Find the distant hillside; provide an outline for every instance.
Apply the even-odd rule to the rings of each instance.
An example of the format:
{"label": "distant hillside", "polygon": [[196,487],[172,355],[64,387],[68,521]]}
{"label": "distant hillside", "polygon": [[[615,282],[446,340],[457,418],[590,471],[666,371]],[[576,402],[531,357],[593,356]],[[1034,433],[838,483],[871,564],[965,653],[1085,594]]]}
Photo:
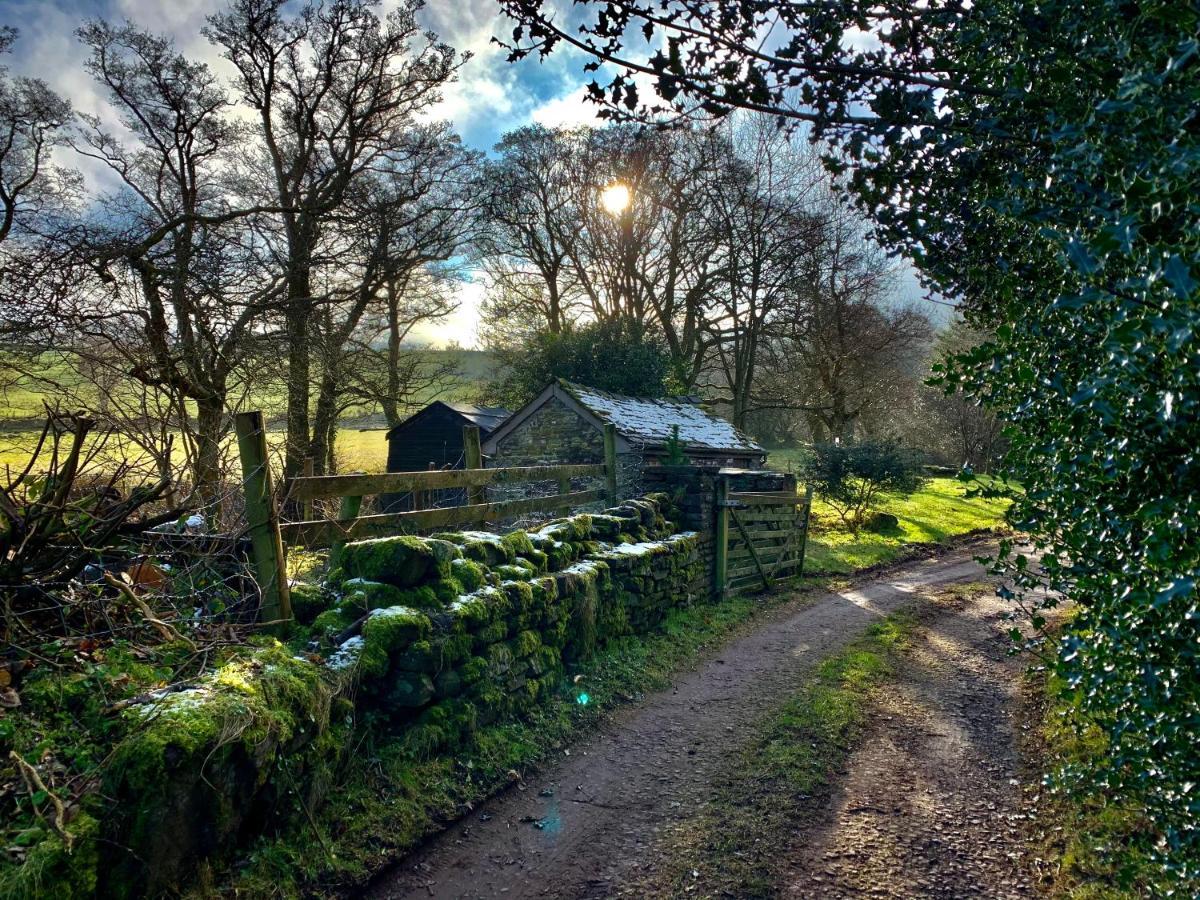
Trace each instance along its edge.
{"label": "distant hillside", "polygon": [[[87,404],[96,402],[95,393],[77,373],[72,359],[64,354],[46,353],[39,361],[36,369],[49,383],[38,383],[17,374],[0,359],[0,429],[24,429],[36,427],[43,417],[43,400],[53,403],[74,394],[67,402]],[[498,367],[494,356],[488,351],[455,348],[427,350],[431,356],[448,358],[459,372],[459,382],[445,388],[431,389],[412,399],[415,407],[437,400],[474,400],[481,385],[493,377]],[[281,380],[264,384],[244,400],[242,407],[262,409],[270,419],[278,417],[284,412],[286,393]],[[348,411],[345,418],[352,427],[374,427],[377,410],[362,408]],[[130,384],[130,404],[136,408],[136,389]],[[276,367],[278,360],[264,362],[267,371]],[[115,392],[118,398],[122,392],[119,388]]]}
{"label": "distant hillside", "polygon": [[429,351],[436,354],[444,354],[454,359],[465,381],[476,383],[488,381],[494,377],[499,366],[491,351],[463,349],[441,350]]}

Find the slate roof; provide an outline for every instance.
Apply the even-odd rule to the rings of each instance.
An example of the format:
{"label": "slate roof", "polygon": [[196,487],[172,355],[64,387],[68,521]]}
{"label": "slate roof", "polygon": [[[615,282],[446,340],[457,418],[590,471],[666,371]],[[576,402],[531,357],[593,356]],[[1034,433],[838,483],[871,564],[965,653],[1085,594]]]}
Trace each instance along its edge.
{"label": "slate roof", "polygon": [[479,427],[485,432],[490,432],[511,415],[511,411],[502,407],[482,407],[464,403],[448,402],[447,405]]}
{"label": "slate roof", "polygon": [[620,395],[559,379],[559,383],[564,390],[603,422],[611,422],[622,437],[651,446],[664,446],[672,434],[672,426],[678,425],[680,441],[684,449],[762,453],[763,448],[728,422],[702,409],[690,398],[645,399]]}
{"label": "slate roof", "polygon": [[511,415],[510,411],[502,407],[482,407],[465,403],[437,400],[419,410],[388,430],[387,435],[389,439],[398,431],[416,420],[431,409],[439,405],[447,407],[473,424],[478,426],[484,438],[493,431]]}

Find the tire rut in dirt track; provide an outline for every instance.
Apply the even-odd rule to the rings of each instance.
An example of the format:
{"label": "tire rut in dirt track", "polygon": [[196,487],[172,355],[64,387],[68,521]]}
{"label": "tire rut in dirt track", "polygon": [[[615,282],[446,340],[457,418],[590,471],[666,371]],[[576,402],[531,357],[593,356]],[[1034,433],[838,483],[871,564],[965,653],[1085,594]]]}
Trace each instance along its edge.
{"label": "tire rut in dirt track", "polygon": [[726,646],[695,670],[681,676],[673,688],[647,697],[642,703],[620,710],[606,726],[576,743],[560,761],[545,765],[525,791],[507,790],[436,837],[377,880],[364,894],[372,898],[596,897],[609,895],[631,868],[647,863],[657,836],[668,825],[693,815],[710,794],[712,780],[745,738],[745,729],[794,688],[800,675],[862,634],[872,622],[906,605],[921,588],[981,579],[984,571],[972,558],[981,549],[976,545],[953,549],[940,558],[917,562],[849,590],[779,607],[759,628]]}
{"label": "tire rut in dirt track", "polygon": [[1018,781],[1020,764],[1015,728],[1021,667],[1028,661],[1009,654],[1005,602],[989,594],[953,608],[935,604],[922,610],[922,623],[887,683],[876,691],[871,731],[849,760],[831,798],[798,832],[783,896],[793,900],[808,898],[1022,898],[1039,896],[1024,856],[1026,814]]}

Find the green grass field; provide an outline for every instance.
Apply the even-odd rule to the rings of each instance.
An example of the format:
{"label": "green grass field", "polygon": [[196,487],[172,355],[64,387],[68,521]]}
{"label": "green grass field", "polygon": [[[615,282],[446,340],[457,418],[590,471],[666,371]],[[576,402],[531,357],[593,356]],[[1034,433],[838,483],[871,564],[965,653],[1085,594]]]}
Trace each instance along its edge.
{"label": "green grass field", "polygon": [[805,569],[815,573],[846,574],[865,567],[887,562],[899,556],[909,544],[941,541],[979,529],[1004,527],[1004,514],[1009,504],[1007,500],[968,496],[969,486],[953,478],[932,478],[917,492],[907,498],[884,495],[878,509],[896,515],[900,526],[891,533],[882,534],[861,530],[857,536],[841,528],[837,514],[817,498],[813,508],[814,523],[807,550]]}
{"label": "green grass field", "polygon": [[[72,368],[71,362],[61,355],[44,354],[36,363],[44,383],[13,376],[4,379],[0,388],[0,472],[23,469],[39,435],[46,402],[60,401],[72,406],[94,404],[94,393]],[[356,426],[366,417],[380,418],[378,409],[363,407],[348,410],[337,437],[337,453],[341,471],[381,472],[385,470],[387,451],[385,431],[377,428],[362,430]],[[437,399],[452,401],[472,399],[482,383],[494,375],[495,359],[485,351],[453,349],[427,351],[431,354],[445,356],[458,370],[457,380],[438,388],[431,388],[411,400],[418,407]],[[110,470],[120,463],[131,463],[140,469],[149,469],[149,457],[131,441],[114,436],[107,439],[95,462],[95,470]],[[241,405],[246,409],[262,409],[270,421],[280,419],[286,398],[281,384],[273,384],[252,395]],[[276,446],[282,443],[283,431],[271,429],[268,441]],[[175,460],[181,464],[185,458],[182,446],[176,446]],[[231,458],[234,451],[232,437],[229,443]],[[136,400],[131,393],[130,402],[136,408]]]}
{"label": "green grass field", "polygon": [[[837,514],[829,505],[816,498],[813,507],[813,525],[807,549],[805,571],[824,574],[848,574],[856,570],[890,561],[903,553],[906,545],[941,541],[979,529],[1002,528],[1009,500],[967,496],[971,489],[967,484],[951,477],[930,478],[921,489],[907,498],[884,494],[878,506],[878,510],[898,516],[899,528],[885,534],[862,530],[855,536],[843,527]],[[769,450],[767,466],[779,471],[796,472],[801,469],[806,453],[802,447]]]}

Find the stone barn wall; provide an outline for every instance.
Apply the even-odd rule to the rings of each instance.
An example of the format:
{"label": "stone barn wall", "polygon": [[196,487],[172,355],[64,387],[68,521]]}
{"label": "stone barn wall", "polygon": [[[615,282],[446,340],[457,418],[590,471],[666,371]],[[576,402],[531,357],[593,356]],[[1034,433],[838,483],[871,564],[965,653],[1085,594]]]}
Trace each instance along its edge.
{"label": "stone barn wall", "polygon": [[[595,425],[555,398],[551,398],[501,441],[488,463],[489,468],[604,462],[603,434]],[[640,478],[642,463],[641,453],[618,454],[618,497],[632,497],[642,493]],[[557,485],[548,484],[516,487],[489,488],[488,495],[491,500],[509,499],[517,494],[526,495],[557,493]],[[587,490],[603,485],[598,479],[572,479],[572,490]]]}

